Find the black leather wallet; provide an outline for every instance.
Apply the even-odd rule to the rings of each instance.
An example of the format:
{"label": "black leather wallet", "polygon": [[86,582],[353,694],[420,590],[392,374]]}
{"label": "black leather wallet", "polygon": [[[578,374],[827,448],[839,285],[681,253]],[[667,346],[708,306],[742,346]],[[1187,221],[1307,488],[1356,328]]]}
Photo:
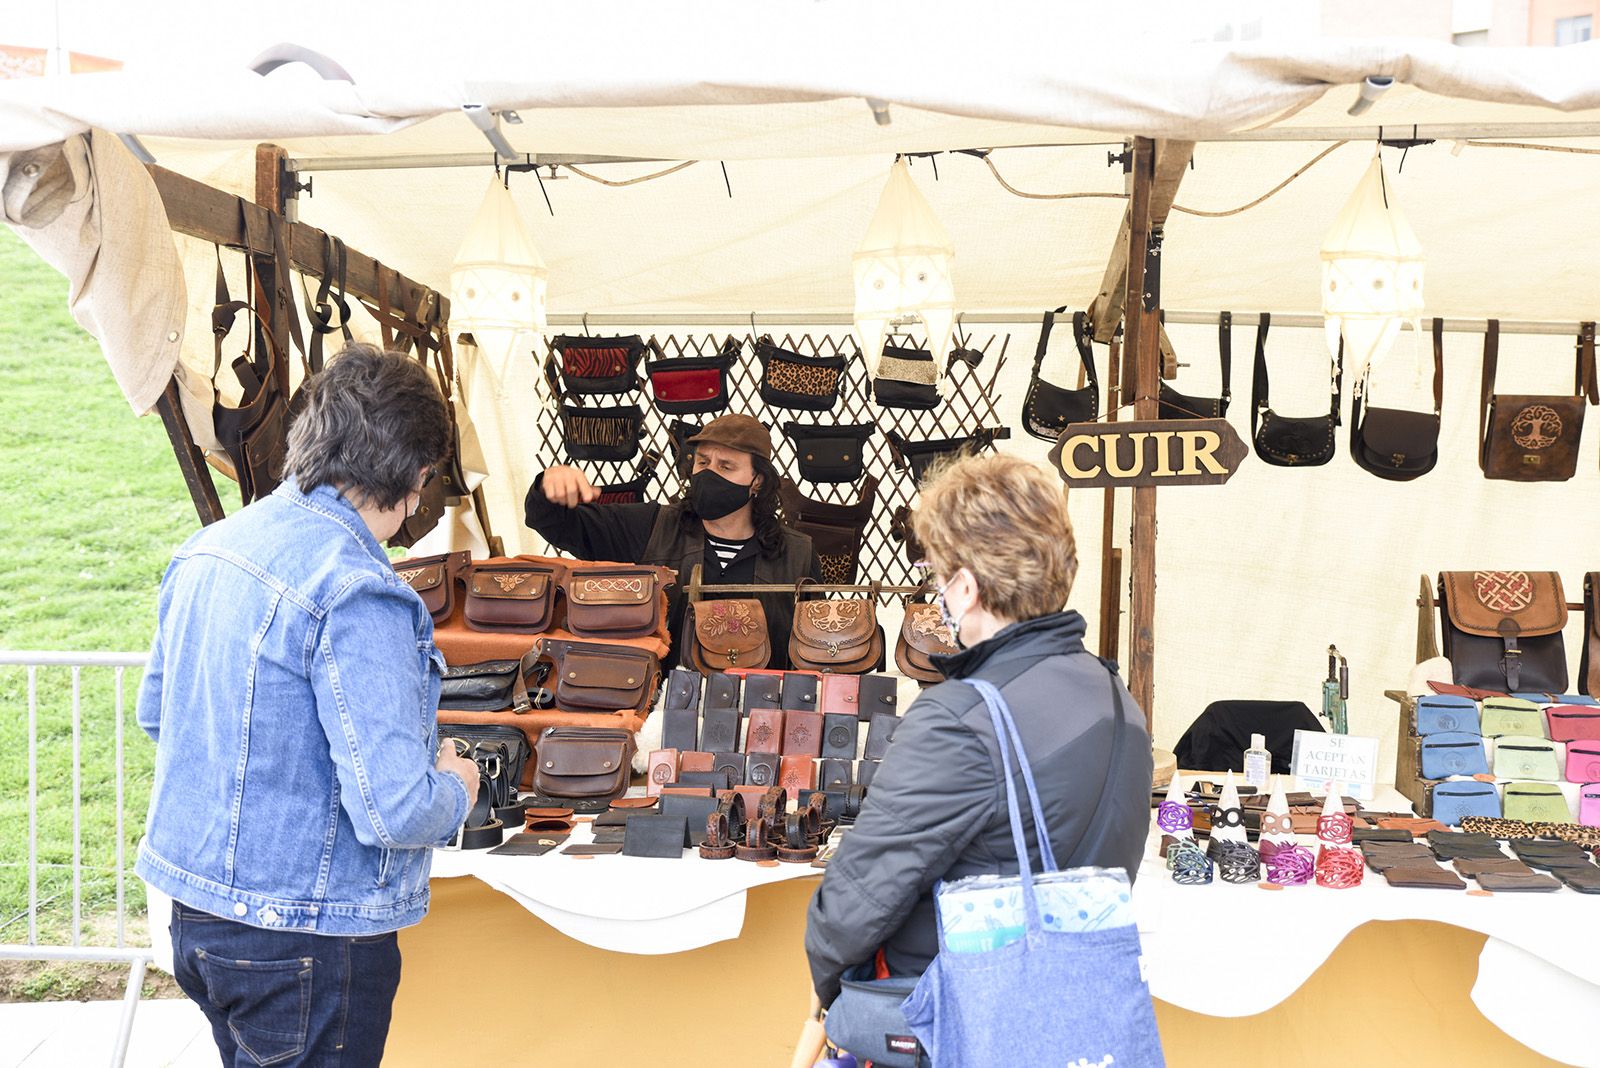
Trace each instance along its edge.
{"label": "black leather wallet", "polygon": [[814,675],[795,673],[788,673],[783,676],[781,687],[781,709],[788,710],[815,711],[817,707],[819,679]]}
{"label": "black leather wallet", "polygon": [[845,790],[853,783],[852,766],[854,762],[848,759],[833,758],[821,760],[819,784],[824,790]]}
{"label": "black leather wallet", "polygon": [[739,749],[740,713],[736,707],[707,707],[703,712],[699,738],[699,750],[709,752],[729,752]]}
{"label": "black leather wallet", "polygon": [[622,843],[625,841],[625,824],[598,828],[593,831],[592,841],[601,844]]}
{"label": "black leather wallet", "polygon": [[729,775],[729,786],[744,785],[746,780],[746,755],[741,752],[719,752],[714,752],[714,772],[725,772]]}
{"label": "black leather wallet", "polygon": [[1486,872],[1476,876],[1479,887],[1494,892],[1549,892],[1558,890],[1561,884],[1555,877],[1533,873],[1521,874],[1506,872]]}
{"label": "black leather wallet", "polygon": [[873,778],[880,764],[879,760],[862,759],[856,762],[855,773],[855,784],[864,787],[868,787],[872,784]]}
{"label": "black leather wallet", "polygon": [[607,827],[622,827],[633,812],[638,810],[622,810],[612,809],[598,815],[593,820],[592,827],[597,830]]}
{"label": "black leather wallet", "polygon": [[823,759],[834,758],[854,760],[856,756],[859,730],[859,721],[855,715],[831,713],[824,716],[822,747],[820,755]]}
{"label": "black leather wallet", "polygon": [[568,846],[561,851],[563,855],[583,856],[606,855],[620,854],[624,847],[617,843],[575,843]]}
{"label": "black leather wallet", "polygon": [[566,835],[555,836],[529,832],[522,832],[512,836],[500,845],[490,849],[487,853],[500,855],[537,856],[547,853],[561,845],[568,839]]}
{"label": "black leather wallet", "polygon": [[1591,865],[1585,868],[1571,867],[1552,868],[1551,874],[1567,886],[1581,893],[1590,894],[1600,893],[1600,869]]}
{"label": "black leather wallet", "polygon": [[882,712],[873,714],[870,722],[863,757],[867,759],[881,759],[886,752],[893,735],[899,724],[899,717],[893,713]]}
{"label": "black leather wallet", "polygon": [[879,674],[862,675],[859,682],[858,707],[858,715],[863,720],[870,720],[873,714],[881,712],[897,713],[897,677]]}
{"label": "black leather wallet", "polygon": [[663,708],[669,710],[690,708],[698,711],[700,704],[702,677],[697,670],[686,668],[676,668],[669,673],[664,691]]}
{"label": "black leather wallet", "polygon": [[713,673],[706,677],[704,690],[703,705],[704,709],[719,708],[731,708],[738,709],[740,704],[740,680],[738,676],[722,673]]}
{"label": "black leather wallet", "polygon": [[1414,839],[1409,832],[1403,829],[1358,828],[1352,831],[1352,843],[1359,846],[1363,842],[1373,841],[1386,842],[1410,842]]}
{"label": "black leather wallet", "polygon": [[706,772],[680,772],[678,780],[674,785],[688,787],[710,787],[713,791],[729,789],[734,785],[726,767]]}
{"label": "black leather wallet", "polygon": [[771,786],[778,782],[780,756],[776,753],[753,752],[746,755],[746,765],[745,784],[755,786]]}
{"label": "black leather wallet", "polygon": [[681,752],[695,751],[697,747],[699,716],[698,707],[689,707],[663,709],[663,733],[661,749],[677,749]]}
{"label": "black leather wallet", "polygon": [[[687,822],[684,816],[650,813],[629,819],[621,852],[624,856],[676,859],[681,858],[687,839]],[[664,803],[673,795],[662,798]]]}
{"label": "black leather wallet", "polygon": [[707,819],[716,810],[720,800],[715,797],[700,797],[681,795],[666,795],[661,801],[661,815],[682,817],[686,826],[684,846],[697,847],[705,842]]}
{"label": "black leather wallet", "polygon": [[[743,690],[742,710],[745,715],[753,708],[782,708],[781,690],[782,684],[780,675],[770,674],[749,675],[745,680]],[[731,749],[739,747],[735,744],[730,746],[720,746],[716,748]]]}

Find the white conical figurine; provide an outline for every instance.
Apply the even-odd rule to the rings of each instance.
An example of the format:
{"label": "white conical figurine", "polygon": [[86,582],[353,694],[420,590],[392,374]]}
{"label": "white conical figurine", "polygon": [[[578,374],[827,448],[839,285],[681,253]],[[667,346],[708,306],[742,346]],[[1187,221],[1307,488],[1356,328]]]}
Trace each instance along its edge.
{"label": "white conical figurine", "polygon": [[1157,820],[1158,827],[1163,833],[1179,839],[1193,840],[1193,820],[1191,811],[1185,799],[1180,773],[1174,771],[1165,799],[1158,805]]}
{"label": "white conical figurine", "polygon": [[1283,784],[1283,776],[1272,776],[1272,791],[1262,815],[1258,847],[1264,858],[1279,849],[1295,844],[1292,819]]}
{"label": "white conical figurine", "polygon": [[1231,770],[1227,776],[1213,816],[1211,835],[1211,840],[1222,841],[1235,841],[1248,844],[1248,839],[1243,824],[1243,810]]}
{"label": "white conical figurine", "polygon": [[1328,846],[1349,846],[1352,840],[1353,820],[1345,811],[1341,794],[1337,789],[1331,789],[1328,795],[1322,812],[1318,820],[1317,836],[1321,844]]}

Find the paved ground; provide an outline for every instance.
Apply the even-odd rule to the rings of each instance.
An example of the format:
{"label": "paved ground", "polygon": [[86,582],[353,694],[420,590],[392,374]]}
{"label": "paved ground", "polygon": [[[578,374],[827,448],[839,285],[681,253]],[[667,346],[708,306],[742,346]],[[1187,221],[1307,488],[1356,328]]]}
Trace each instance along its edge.
{"label": "paved ground", "polygon": [[[84,1002],[21,1003],[0,1005],[0,1068],[70,1068],[106,1064],[113,1049],[122,1007],[120,1000]],[[190,1001],[186,1000],[143,1000],[137,1008],[126,1068],[216,1068],[219,1058],[203,1015]]]}

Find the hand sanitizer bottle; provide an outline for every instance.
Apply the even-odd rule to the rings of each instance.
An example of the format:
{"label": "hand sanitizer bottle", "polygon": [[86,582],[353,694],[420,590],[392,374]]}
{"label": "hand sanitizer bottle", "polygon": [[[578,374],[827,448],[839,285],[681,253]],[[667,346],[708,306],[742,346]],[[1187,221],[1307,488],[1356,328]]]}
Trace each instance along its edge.
{"label": "hand sanitizer bottle", "polygon": [[1264,736],[1260,734],[1251,734],[1251,747],[1245,751],[1243,777],[1246,784],[1253,786],[1259,791],[1266,791],[1269,782],[1272,753],[1265,747]]}

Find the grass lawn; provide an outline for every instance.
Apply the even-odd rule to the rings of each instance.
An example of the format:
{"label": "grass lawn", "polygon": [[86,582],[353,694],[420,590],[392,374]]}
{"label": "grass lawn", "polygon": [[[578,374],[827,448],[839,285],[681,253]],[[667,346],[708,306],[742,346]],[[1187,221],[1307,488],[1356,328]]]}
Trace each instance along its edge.
{"label": "grass lawn", "polygon": [[[0,648],[8,650],[145,651],[152,635],[157,586],[172,551],[199,525],[158,416],[136,418],[122,397],[95,341],[73,322],[67,306],[67,281],[8,230],[0,226],[0,542],[7,562],[0,570]],[[38,671],[38,789],[40,870],[41,934],[51,941],[69,941],[72,921],[72,790],[71,671],[54,667]],[[81,677],[82,903],[86,942],[105,944],[105,916],[114,905],[115,719],[112,671],[86,668]],[[0,943],[26,941],[28,830],[27,676],[22,668],[0,667]],[[133,720],[139,673],[130,669],[124,679],[125,789],[125,860],[130,869],[147,806],[154,747]],[[53,991],[37,975],[11,993],[46,997]],[[143,911],[142,884],[130,876],[125,886],[131,912]],[[221,480],[223,502],[236,501],[231,484]]]}

